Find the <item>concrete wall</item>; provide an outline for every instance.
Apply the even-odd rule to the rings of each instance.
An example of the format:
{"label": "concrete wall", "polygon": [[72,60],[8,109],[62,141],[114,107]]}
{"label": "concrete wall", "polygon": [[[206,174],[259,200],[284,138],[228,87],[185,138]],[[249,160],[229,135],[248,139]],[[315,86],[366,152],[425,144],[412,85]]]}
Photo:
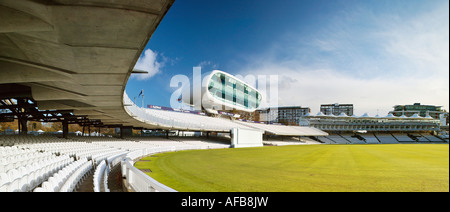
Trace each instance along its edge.
{"label": "concrete wall", "polygon": [[253,147],[259,147],[263,146],[263,132],[258,130],[253,130],[237,128],[231,129],[232,145],[230,145],[234,148]]}

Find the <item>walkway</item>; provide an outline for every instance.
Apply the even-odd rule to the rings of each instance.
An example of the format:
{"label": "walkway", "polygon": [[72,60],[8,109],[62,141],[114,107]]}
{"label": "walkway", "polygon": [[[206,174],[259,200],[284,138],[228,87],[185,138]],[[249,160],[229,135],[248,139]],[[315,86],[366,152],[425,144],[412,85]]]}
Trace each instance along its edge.
{"label": "walkway", "polygon": [[[120,162],[119,164],[112,168],[112,169],[108,177],[108,186],[110,190],[110,192],[124,192],[123,186],[123,182],[121,173],[121,169]],[[78,189],[74,192],[94,192],[94,188],[93,181],[94,170],[91,170],[91,171],[79,186]]]}

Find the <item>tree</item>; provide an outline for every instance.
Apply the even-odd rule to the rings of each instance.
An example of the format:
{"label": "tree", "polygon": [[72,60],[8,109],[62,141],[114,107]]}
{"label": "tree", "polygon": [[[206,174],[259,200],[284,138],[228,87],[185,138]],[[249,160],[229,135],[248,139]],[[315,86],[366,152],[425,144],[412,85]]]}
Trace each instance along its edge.
{"label": "tree", "polygon": [[18,128],[18,120],[15,119],[14,122],[0,122],[0,131],[3,131],[9,128],[10,129],[17,130]]}

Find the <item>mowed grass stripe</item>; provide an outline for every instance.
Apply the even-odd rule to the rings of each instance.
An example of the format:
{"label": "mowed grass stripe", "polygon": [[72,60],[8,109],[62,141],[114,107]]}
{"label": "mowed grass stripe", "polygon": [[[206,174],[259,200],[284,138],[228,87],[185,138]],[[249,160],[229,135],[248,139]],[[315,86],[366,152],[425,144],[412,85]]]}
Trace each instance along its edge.
{"label": "mowed grass stripe", "polygon": [[434,145],[406,144],[404,145],[315,145],[272,147],[191,151],[186,151],[160,154],[150,158],[151,161],[144,161],[136,163],[136,167],[140,169],[151,169],[152,173],[147,174],[162,183],[178,191],[193,192],[262,192],[345,191],[449,191],[449,145]]}

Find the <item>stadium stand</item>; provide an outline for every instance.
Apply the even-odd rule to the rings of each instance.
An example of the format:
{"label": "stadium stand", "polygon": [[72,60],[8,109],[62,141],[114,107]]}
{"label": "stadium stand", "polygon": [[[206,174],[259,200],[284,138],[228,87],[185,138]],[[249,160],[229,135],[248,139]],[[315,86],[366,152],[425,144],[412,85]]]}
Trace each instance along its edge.
{"label": "stadium stand", "polygon": [[425,134],[421,134],[422,136],[431,142],[443,142],[445,141],[440,138],[433,135]]}
{"label": "stadium stand", "polygon": [[345,139],[347,140],[352,144],[367,144],[363,141],[365,140],[360,140],[359,137],[351,134],[342,134],[344,135],[340,135]]}
{"label": "stadium stand", "polygon": [[320,136],[318,136],[317,139],[321,142],[325,144],[336,144],[336,142],[326,137]]}
{"label": "stadium stand", "polygon": [[[49,136],[10,135],[12,136],[0,136],[0,192],[70,192],[77,191],[81,185],[92,183],[92,191],[99,192],[109,192],[109,175],[113,167],[122,166],[122,171],[127,170],[147,182],[153,182],[145,176],[136,173],[130,165],[132,161],[150,154],[161,152],[197,149],[206,149],[229,148],[231,144],[222,138],[188,137],[127,137],[123,139],[107,137],[72,137],[65,139]],[[327,144],[361,144],[365,143],[372,144],[393,144],[407,142],[417,142],[413,139],[426,143],[443,142],[440,138],[427,134],[396,134],[379,133],[358,135],[346,134],[340,135],[318,136],[313,138],[303,137],[281,136],[269,136],[263,141],[267,145],[274,145],[278,146],[289,145],[314,144],[322,143]],[[128,182],[128,187],[139,191],[147,191],[147,187],[141,182]],[[151,191],[173,191],[155,182],[151,186]],[[129,158],[125,169],[123,163],[125,158]]]}
{"label": "stadium stand", "polygon": [[393,137],[394,137],[400,142],[398,143],[402,143],[417,142],[411,138],[406,134],[395,133],[391,135],[393,135]]}
{"label": "stadium stand", "polygon": [[229,141],[226,141],[226,139],[214,138],[209,138],[209,139],[202,137],[172,137],[169,139],[173,140],[184,143],[184,144],[198,146],[203,146],[208,149],[225,148],[229,148],[230,146]]}
{"label": "stadium stand", "polygon": [[429,140],[425,137],[423,136],[419,133],[409,133],[408,136],[414,140],[418,142],[429,143]]}
{"label": "stadium stand", "polygon": [[263,142],[264,145],[275,146],[279,146],[296,145],[302,145],[307,144],[304,140],[297,137],[276,136],[275,136],[269,136],[271,137],[266,137]]}
{"label": "stadium stand", "polygon": [[327,133],[312,127],[289,126],[270,124],[272,125],[258,123],[248,122],[236,120],[236,121],[228,119],[211,117],[203,115],[194,114],[189,111],[172,111],[156,109],[142,108],[139,107],[134,104],[125,93],[124,96],[124,103],[127,105],[126,110],[130,115],[143,122],[157,126],[162,129],[172,129],[192,131],[229,132],[232,128],[254,129],[258,129],[270,134],[288,136],[327,136]]}
{"label": "stadium stand", "polygon": [[390,134],[375,134],[375,135],[380,142],[380,143],[385,144],[398,144],[398,140]]}
{"label": "stadium stand", "polygon": [[321,144],[320,142],[309,137],[300,137],[299,139],[306,144]]}
{"label": "stadium stand", "polygon": [[238,123],[245,126],[262,130],[268,133],[276,135],[291,136],[326,136],[329,134],[322,131],[312,127],[289,126],[281,125],[272,125],[257,123],[239,121],[235,121]]}
{"label": "stadium stand", "polygon": [[108,176],[113,166],[117,166],[130,153],[134,151],[154,152],[192,149],[229,148],[230,144],[226,144],[222,140],[190,137],[180,137],[173,140],[159,137],[133,137],[122,139],[103,137],[73,137],[69,139],[63,139],[50,136],[0,136],[0,192],[70,192],[75,191],[86,180],[88,175],[93,175],[93,191],[100,192],[108,192]]}
{"label": "stadium stand", "polygon": [[379,141],[375,136],[376,135],[370,134],[364,134],[360,136],[364,138],[366,143],[369,144],[377,144],[381,143]]}
{"label": "stadium stand", "polygon": [[229,132],[233,128],[249,128],[242,125],[240,125],[230,120],[219,118],[215,118],[207,116],[201,115],[196,115],[189,113],[182,112],[161,110],[155,109],[147,109],[138,107],[130,100],[126,94],[124,94],[124,100],[125,104],[130,105],[126,109],[129,114],[139,120],[146,123],[157,126],[162,129],[173,129],[193,131],[204,131],[225,132]]}
{"label": "stadium stand", "polygon": [[350,142],[344,138],[339,135],[332,135],[328,136],[328,140],[329,139],[333,141],[338,144],[349,144]]}

